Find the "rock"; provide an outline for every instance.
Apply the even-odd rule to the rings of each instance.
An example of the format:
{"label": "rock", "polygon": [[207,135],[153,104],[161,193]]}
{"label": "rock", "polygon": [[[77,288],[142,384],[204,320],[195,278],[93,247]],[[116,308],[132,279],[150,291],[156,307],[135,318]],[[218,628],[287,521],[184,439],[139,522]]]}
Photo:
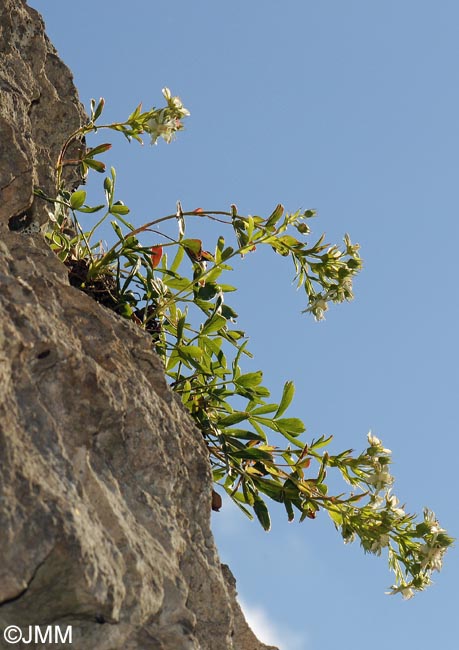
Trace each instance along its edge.
{"label": "rock", "polygon": [[[12,648],[1,636],[7,625],[19,626],[26,636],[39,625],[44,635],[48,626],[72,627],[72,646],[77,650],[267,650],[248,629],[236,600],[234,579],[220,564],[210,529],[212,483],[204,440],[167,386],[159,358],[154,353],[149,336],[69,284],[66,268],[47,246],[38,230],[47,217],[45,204],[33,199],[34,183],[52,195],[54,184],[54,162],[62,143],[85,117],[69,72],[45,36],[41,17],[20,0],[3,0],[0,10],[0,142],[0,154],[0,648]],[[17,644],[16,647],[69,647],[66,643]],[[79,179],[75,170],[68,170],[67,184],[76,186]]]}
{"label": "rock", "polygon": [[[43,21],[37,12],[20,0],[2,0],[0,7],[0,143],[0,228],[8,224],[17,230],[26,228],[35,232],[48,218],[45,204],[41,201],[34,201],[33,187],[39,183],[42,189],[50,195],[55,195],[55,163],[60,149],[66,137],[80,126],[85,117],[84,109],[79,101],[71,73],[58,57],[56,51],[45,34]],[[80,179],[75,167],[69,164],[65,169],[66,186],[75,187]],[[69,151],[69,159],[75,155],[75,147]]]}
{"label": "rock", "polygon": [[267,646],[260,643],[246,621],[244,615],[238,602],[237,603],[236,581],[228,566],[222,563],[222,570],[229,592],[232,605],[232,610],[234,618],[234,635],[233,642],[235,648],[247,650],[279,650],[273,646]]}

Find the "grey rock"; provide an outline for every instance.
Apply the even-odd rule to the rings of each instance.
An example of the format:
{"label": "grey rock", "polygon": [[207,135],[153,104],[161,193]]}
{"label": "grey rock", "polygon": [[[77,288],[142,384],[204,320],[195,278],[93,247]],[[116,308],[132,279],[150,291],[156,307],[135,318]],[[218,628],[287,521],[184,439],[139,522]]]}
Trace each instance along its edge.
{"label": "grey rock", "polygon": [[[80,126],[85,117],[84,109],[79,101],[71,73],[58,57],[56,51],[45,34],[43,21],[37,12],[20,0],[3,0],[0,4],[0,228],[9,224],[17,230],[28,228],[30,232],[37,231],[48,218],[46,204],[41,201],[34,201],[33,187],[38,184],[50,195],[55,195],[55,163],[60,149],[66,137]],[[67,186],[74,187],[79,183],[80,178],[74,165],[66,165],[64,175]],[[78,146],[69,149],[69,159],[76,156]]]}
{"label": "grey rock", "polygon": [[[66,268],[48,248],[38,230],[47,217],[43,204],[32,199],[35,183],[52,194],[55,181],[53,164],[64,140],[85,118],[70,72],[59,59],[45,35],[41,17],[21,0],[3,0],[0,6],[0,592],[0,648],[10,648],[1,633],[7,625],[17,625],[27,632],[28,626],[72,626],[72,646],[78,650],[268,650],[251,633],[237,604],[234,579],[226,568],[222,569],[210,530],[211,480],[207,451],[202,437],[167,386],[161,364],[146,334],[69,285]],[[67,184],[77,186],[78,174],[68,168]],[[69,647],[55,642],[15,647]]]}

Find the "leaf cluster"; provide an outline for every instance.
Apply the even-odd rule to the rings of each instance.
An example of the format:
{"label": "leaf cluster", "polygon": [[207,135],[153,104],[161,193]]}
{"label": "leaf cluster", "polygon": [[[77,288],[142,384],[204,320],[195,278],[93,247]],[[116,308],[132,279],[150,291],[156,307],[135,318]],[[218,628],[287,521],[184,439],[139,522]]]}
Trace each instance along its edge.
{"label": "leaf cluster", "polygon": [[[290,522],[297,512],[300,520],[314,519],[320,510],[326,510],[346,542],[358,537],[365,551],[378,554],[384,546],[389,549],[389,560],[398,580],[395,590],[425,588],[432,567],[420,560],[419,524],[396,505],[390,492],[393,480],[389,473],[390,455],[376,438],[369,436],[369,448],[357,457],[350,449],[334,456],[325,451],[332,438],[322,437],[308,444],[300,438],[306,428],[300,419],[286,415],[295,393],[293,382],[286,381],[278,401],[272,399],[261,370],[245,372],[243,360],[252,358],[245,333],[237,327],[237,314],[229,299],[236,288],[225,280],[240,259],[263,247],[292,262],[294,284],[305,293],[306,311],[321,321],[329,303],[353,299],[352,280],[362,267],[358,246],[346,234],[343,246],[325,244],[323,236],[311,242],[310,219],[316,215],[313,210],[286,212],[281,203],[266,217],[240,214],[235,204],[227,211],[197,209],[185,212],[179,202],[175,211],[136,228],[128,219],[131,210],[116,197],[116,173],[113,167],[103,181],[105,202],[95,206],[86,205],[86,191],[68,192],[61,183],[66,151],[72,142],[103,128],[120,132],[127,138],[142,141],[142,134],[148,132],[154,144],[161,135],[168,143],[175,132],[183,127],[179,120],[188,114],[182,103],[165,88],[166,107],[145,112],[138,106],[125,122],[97,126],[104,107],[103,100],[91,104],[91,120],[65,142],[57,163],[58,188],[56,197],[48,197],[38,188],[36,194],[51,203],[50,221],[45,236],[52,249],[69,268],[74,284],[151,334],[152,344],[162,360],[167,378],[201,432],[209,453],[214,480],[249,518],[256,517],[266,531],[271,525],[267,500],[282,504]],[[219,236],[212,250],[205,250],[210,243],[185,235],[195,219],[219,223],[226,234]],[[84,148],[77,162],[85,175],[89,169],[105,172],[105,165],[97,158],[112,146],[104,143],[93,148]],[[353,491],[330,495],[326,478],[330,469],[339,471]],[[113,231],[113,244],[105,249],[97,240],[98,229],[109,220]],[[155,245],[146,245],[140,240],[149,235],[155,237]],[[420,535],[425,542],[432,533],[433,524]],[[170,236],[165,227],[175,223],[176,235]],[[95,213],[99,214],[92,226],[84,223]],[[442,549],[452,542],[444,535]]]}

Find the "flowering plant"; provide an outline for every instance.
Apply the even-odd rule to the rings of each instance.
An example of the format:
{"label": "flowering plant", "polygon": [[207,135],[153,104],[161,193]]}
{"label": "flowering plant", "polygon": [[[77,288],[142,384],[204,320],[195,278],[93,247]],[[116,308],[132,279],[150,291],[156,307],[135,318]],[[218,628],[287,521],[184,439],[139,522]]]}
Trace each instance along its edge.
{"label": "flowering plant", "polygon": [[[295,283],[307,294],[305,312],[312,313],[316,320],[322,320],[330,302],[338,303],[352,299],[352,280],[361,267],[358,246],[345,234],[343,247],[324,244],[324,236],[309,244],[311,210],[288,213],[280,203],[268,217],[241,215],[235,204],[227,211],[197,209],[184,211],[179,201],[175,211],[136,228],[127,218],[129,207],[115,198],[116,174],[113,167],[103,181],[105,204],[87,206],[85,190],[68,191],[61,178],[65,165],[78,165],[84,177],[90,169],[103,173],[106,166],[98,158],[112,146],[108,142],[88,149],[84,137],[103,128],[121,132],[127,139],[142,142],[142,135],[149,134],[153,145],[162,137],[168,144],[182,127],[182,119],[190,114],[179,99],[164,88],[165,107],[144,112],[139,105],[125,122],[98,125],[105,103],[92,101],[90,120],[67,139],[56,163],[57,195],[49,198],[37,187],[36,194],[51,204],[50,218],[44,237],[69,270],[69,282],[150,334],[152,345],[163,361],[166,376],[204,437],[215,482],[249,518],[256,517],[266,531],[271,527],[266,498],[283,504],[290,522],[298,512],[300,520],[314,519],[319,511],[326,510],[346,543],[358,538],[365,552],[380,555],[385,549],[397,580],[390,593],[401,593],[406,598],[430,584],[432,571],[441,569],[443,556],[452,541],[428,509],[420,523],[401,506],[393,491],[394,478],[390,473],[391,454],[373,434],[368,435],[368,448],[358,456],[349,450],[333,455],[324,450],[332,440],[323,436],[306,444],[300,437],[306,428],[300,419],[284,416],[296,392],[292,381],[286,381],[279,402],[272,402],[261,371],[242,372],[241,359],[250,356],[246,334],[235,326],[237,313],[227,302],[227,295],[236,289],[221,279],[239,259],[263,245],[293,263]],[[206,250],[201,239],[185,237],[186,228],[195,220],[207,219],[229,230],[230,245],[221,234],[211,252]],[[335,468],[352,488],[352,492],[330,495],[325,477]],[[94,240],[99,227],[110,218],[115,240],[109,249]],[[69,146],[77,141],[81,144],[79,159],[65,159]],[[93,226],[84,224],[89,215],[105,211]],[[214,490],[212,508],[221,508],[221,496]],[[139,237],[154,234],[154,243],[142,244]],[[175,233],[166,231],[169,224],[175,224]]]}

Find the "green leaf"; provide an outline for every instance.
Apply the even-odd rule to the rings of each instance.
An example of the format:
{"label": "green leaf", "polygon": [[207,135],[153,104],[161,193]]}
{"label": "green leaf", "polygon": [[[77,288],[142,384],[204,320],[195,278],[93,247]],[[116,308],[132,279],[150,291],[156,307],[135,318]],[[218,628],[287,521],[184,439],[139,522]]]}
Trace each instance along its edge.
{"label": "green leaf", "polygon": [[104,180],[104,181],[103,185],[106,197],[107,203],[111,206],[113,199],[114,185],[113,180],[109,177],[107,176]]}
{"label": "green leaf", "polygon": [[251,389],[247,389],[249,390],[251,394],[250,398],[254,400],[255,396],[259,398],[266,398],[270,396],[270,392],[266,387],[262,386],[258,386]]}
{"label": "green leaf", "polygon": [[88,158],[83,160],[84,164],[98,172],[101,173],[105,172],[106,166],[105,164],[100,161],[91,159],[92,158]]}
{"label": "green leaf", "polygon": [[[238,330],[229,330],[226,334],[226,338],[227,338],[234,342],[240,340],[240,339],[245,337],[245,335],[244,331]],[[248,351],[244,349],[244,354],[245,354],[251,358],[254,356]],[[223,308],[222,311],[223,313]]]}
{"label": "green leaf", "polygon": [[227,416],[220,418],[218,422],[219,426],[224,427],[230,426],[238,423],[248,418],[248,413],[239,411],[237,411]]}
{"label": "green leaf", "polygon": [[219,291],[219,286],[212,282],[208,282],[206,281],[205,285],[199,288],[197,295],[200,299],[205,300],[209,300],[215,297],[215,296]]}
{"label": "green leaf", "polygon": [[174,348],[170,354],[169,358],[167,361],[166,367],[166,371],[170,371],[179,363],[180,359],[179,355],[176,348]]}
{"label": "green leaf", "polygon": [[284,385],[282,398],[276,413],[274,417],[277,418],[283,414],[291,404],[295,391],[295,387],[292,381],[287,381]]}
{"label": "green leaf", "polygon": [[218,314],[214,314],[212,317],[205,322],[200,333],[202,335],[207,335],[211,333],[219,330],[226,325],[226,319],[222,316]]}
{"label": "green leaf", "polygon": [[237,451],[230,451],[231,458],[232,457],[244,460],[246,459],[255,460],[263,460],[272,461],[272,452],[267,451],[256,447],[245,447],[244,449]]}
{"label": "green leaf", "polygon": [[270,242],[274,250],[281,255],[285,257],[289,255],[290,254],[290,250],[287,246],[277,239],[273,240],[275,241]]}
{"label": "green leaf", "polygon": [[183,247],[179,246],[177,250],[177,252],[172,263],[169,270],[175,273],[178,269],[182,261],[184,256],[184,252],[185,252]]}
{"label": "green leaf", "polygon": [[105,152],[111,148],[113,146],[109,143],[104,143],[106,144],[101,144],[93,148],[88,149],[85,153],[84,155],[85,159],[94,157],[94,156]]}
{"label": "green leaf", "polygon": [[248,218],[247,229],[247,237],[250,243],[253,235],[254,225],[254,221],[253,217],[249,216]]}
{"label": "green leaf", "polygon": [[269,513],[266,505],[263,500],[258,495],[255,499],[253,507],[255,513],[264,530],[268,532],[271,527],[271,523]]}
{"label": "green leaf", "polygon": [[238,493],[234,494],[232,490],[228,487],[224,486],[224,488],[229,495],[233,501],[242,511],[250,520],[253,520],[253,516],[249,510],[241,503],[242,500],[244,504],[245,502],[242,496]]}
{"label": "green leaf", "polygon": [[302,439],[297,439],[296,434],[291,436],[288,432],[284,431],[280,431],[281,435],[286,438],[289,442],[299,449],[304,449],[305,445],[306,444],[300,440]]}
{"label": "green leaf", "polygon": [[176,335],[177,343],[180,343],[181,339],[182,339],[184,327],[186,322],[186,318],[183,314],[179,319],[177,323],[177,328]]}
{"label": "green leaf", "polygon": [[267,437],[265,433],[261,427],[256,421],[255,419],[250,419],[249,417],[249,421],[261,439],[267,442]]}
{"label": "green leaf", "polygon": [[224,237],[220,236],[217,241],[217,244],[215,249],[215,253],[214,255],[216,263],[219,264],[221,261],[221,254],[224,249],[225,242]]}
{"label": "green leaf", "polygon": [[176,348],[179,355],[183,355],[186,358],[192,358],[200,361],[203,355],[203,351],[200,347],[191,345],[178,345]]}
{"label": "green leaf", "polygon": [[112,227],[117,235],[121,241],[124,241],[124,237],[122,233],[121,229],[119,225],[116,221],[111,221],[111,223]]}
{"label": "green leaf", "polygon": [[95,101],[96,100],[91,100],[91,106],[93,110],[93,115],[92,117],[93,121],[97,120],[100,116],[103,110],[105,102],[104,98],[100,98],[100,99],[94,111]]}
{"label": "green leaf", "polygon": [[309,446],[309,450],[314,450],[327,446],[330,442],[332,440],[333,436],[329,436],[327,439],[323,434],[317,441],[313,441]]}
{"label": "green leaf", "polygon": [[254,427],[256,422],[257,423],[262,426],[267,427],[276,432],[280,431],[279,430],[276,421],[271,418],[269,418],[258,416],[253,416],[253,418],[251,413],[250,415],[250,422]]}
{"label": "green leaf", "polygon": [[221,256],[221,260],[224,261],[230,257],[234,253],[234,249],[232,247],[228,247],[222,251]]}
{"label": "green leaf", "polygon": [[290,235],[284,235],[282,236],[277,240],[289,247],[296,247],[301,246],[301,243],[294,237]]}
{"label": "green leaf", "polygon": [[130,211],[130,209],[126,206],[121,203],[122,202],[118,202],[114,204],[113,204],[110,209],[110,213],[117,215],[127,215]]}
{"label": "green leaf", "polygon": [[136,121],[139,117],[141,115],[142,103],[140,103],[130,115],[127,121],[129,122]]}
{"label": "green leaf", "polygon": [[204,341],[205,346],[219,359],[220,363],[226,367],[226,358],[221,349],[222,341],[223,339],[220,337],[207,338],[207,336]]}
{"label": "green leaf", "polygon": [[83,190],[79,190],[75,192],[70,196],[70,204],[72,208],[73,209],[77,209],[81,207],[84,203],[86,199],[86,192]]}
{"label": "green leaf", "polygon": [[262,380],[263,376],[262,371],[257,371],[255,372],[247,373],[239,376],[235,381],[236,384],[245,388],[249,388],[258,386]]}
{"label": "green leaf", "polygon": [[230,319],[235,319],[239,316],[238,315],[230,306],[224,304],[224,305],[221,306],[221,312],[224,317],[229,320]]}
{"label": "green leaf", "polygon": [[284,211],[284,207],[280,204],[278,204],[273,212],[268,219],[266,223],[266,228],[270,228],[274,227],[282,216]]}
{"label": "green leaf", "polygon": [[270,498],[277,502],[282,503],[284,500],[284,489],[282,484],[272,478],[268,479],[263,477],[258,477],[256,481],[257,488],[260,490]]}
{"label": "green leaf", "polygon": [[328,509],[328,513],[330,517],[337,527],[341,526],[343,522],[343,518],[341,514],[341,513],[336,510],[332,509]]}
{"label": "green leaf", "polygon": [[296,436],[302,433],[306,430],[305,426],[301,419],[297,418],[282,418],[274,420],[281,433],[285,432],[293,436]]}
{"label": "green leaf", "polygon": [[266,404],[251,410],[251,415],[262,415],[276,411],[277,408],[278,410],[278,405],[274,403],[270,404]]}
{"label": "green leaf", "polygon": [[163,281],[166,286],[179,291],[183,291],[189,288],[190,283],[189,280],[180,276],[172,277],[168,275],[163,275]]}
{"label": "green leaf", "polygon": [[202,241],[198,239],[182,239],[180,243],[181,243],[182,247],[186,248],[190,250],[196,255],[198,255],[202,250]]}
{"label": "green leaf", "polygon": [[246,430],[242,429],[235,429],[231,428],[224,431],[223,434],[227,436],[245,440],[264,442],[267,440],[258,434],[256,434],[251,431]]}
{"label": "green leaf", "polygon": [[98,211],[99,211],[105,207],[105,205],[96,205],[98,206],[90,207],[80,207],[78,210],[83,213],[94,213]]}
{"label": "green leaf", "polygon": [[295,519],[293,508],[290,500],[286,499],[284,501],[284,505],[286,509],[288,518],[289,523],[290,522],[294,521],[294,517]]}

